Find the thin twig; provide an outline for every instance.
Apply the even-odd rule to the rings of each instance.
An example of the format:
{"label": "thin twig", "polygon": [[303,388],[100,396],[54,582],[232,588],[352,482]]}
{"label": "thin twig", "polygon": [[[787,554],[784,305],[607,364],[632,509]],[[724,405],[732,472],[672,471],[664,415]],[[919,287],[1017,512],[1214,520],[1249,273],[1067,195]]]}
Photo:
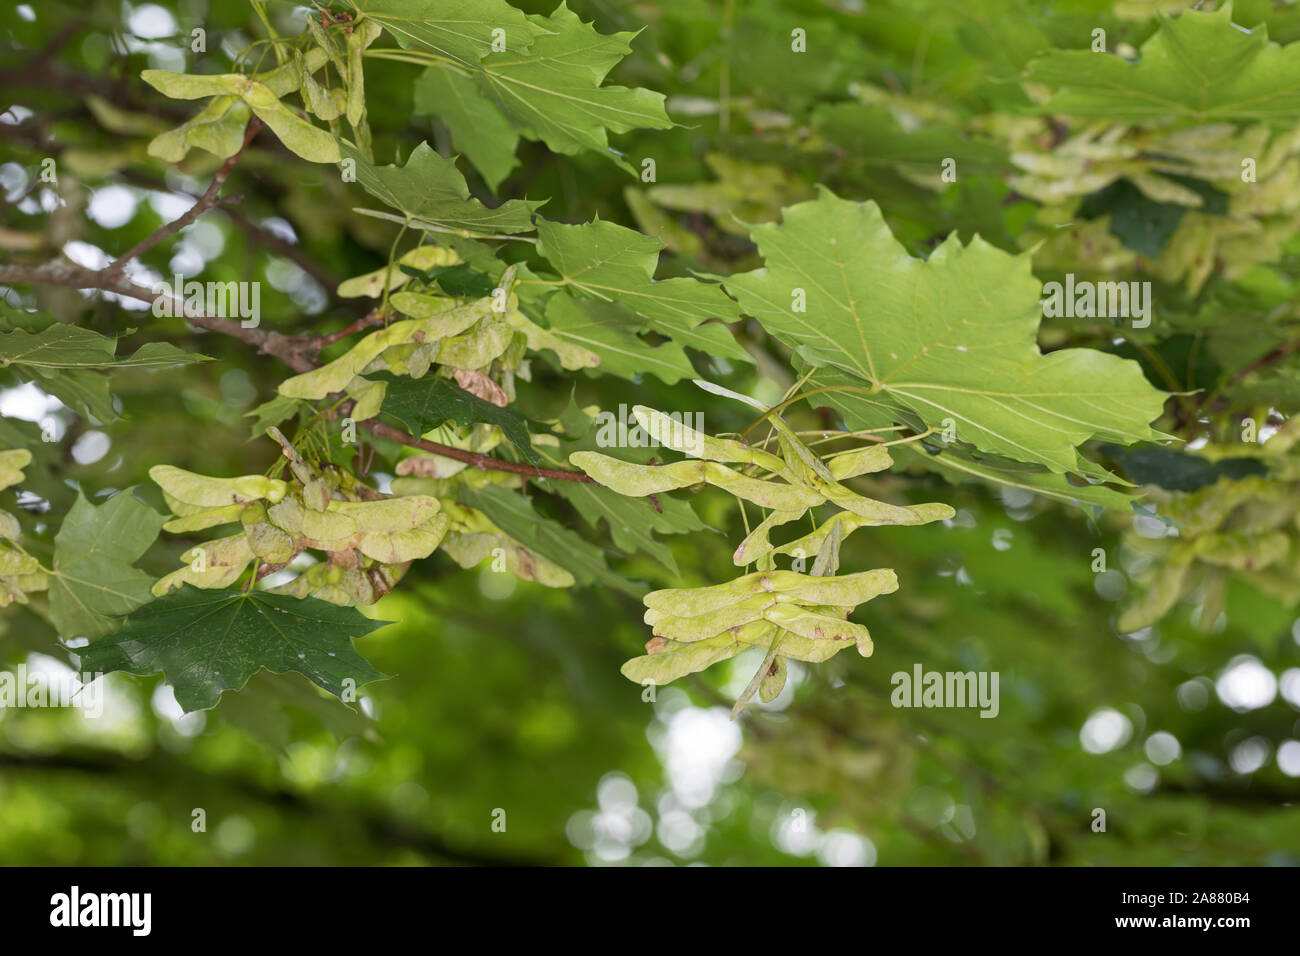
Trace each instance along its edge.
{"label": "thin twig", "polygon": [[318,335],[317,340],[318,351],[327,347],[368,327],[384,325],[385,318],[380,309],[374,309],[364,316],[354,321],[347,326],[333,333]]}
{"label": "thin twig", "polygon": [[163,240],[178,232],[196,220],[209,209],[221,202],[217,195],[242,153],[262,126],[261,122],[256,116],[250,120],[242,146],[222,164],[208,188],[193,206],[183,214],[142,240],[113,262],[104,271],[109,277],[121,274],[129,262],[137,258]]}
{"label": "thin twig", "polygon": [[468,464],[480,469],[503,471],[521,475],[582,483],[599,484],[583,472],[538,467],[526,464],[513,462],[417,438],[384,423],[372,419],[358,423],[375,435],[415,448],[427,451]]}
{"label": "thin twig", "polygon": [[[177,310],[191,325],[235,338],[257,348],[259,352],[275,356],[299,374],[317,367],[314,355],[321,350],[321,341],[330,336],[288,336],[255,328],[246,328],[239,321],[200,314],[185,314],[182,303],[176,302]],[[159,296],[121,276],[107,276],[105,270],[90,270],[67,261],[57,261],[34,267],[0,264],[0,284],[41,284],[108,291],[128,298],[153,303]],[[583,472],[539,467],[512,462],[418,438],[379,421],[371,419],[357,423],[377,436],[472,465],[482,470],[496,470],[535,477],[586,483],[598,483]],[[351,410],[352,402],[344,402],[330,417],[344,416]]]}

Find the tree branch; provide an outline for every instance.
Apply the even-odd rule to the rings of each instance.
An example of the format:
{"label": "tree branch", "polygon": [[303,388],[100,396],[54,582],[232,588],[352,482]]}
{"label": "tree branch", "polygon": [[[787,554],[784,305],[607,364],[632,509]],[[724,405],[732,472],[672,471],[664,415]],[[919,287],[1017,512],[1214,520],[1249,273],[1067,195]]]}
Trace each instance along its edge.
{"label": "tree branch", "polygon": [[527,476],[585,483],[598,484],[594,479],[582,472],[538,467],[526,464],[507,461],[479,453],[471,452],[417,438],[384,423],[373,419],[359,423],[373,434],[412,447],[427,451],[483,469],[502,471]]}
{"label": "tree branch", "polygon": [[245,149],[262,126],[261,120],[254,116],[247,126],[243,143],[237,151],[228,158],[218,170],[208,188],[193,206],[178,218],[158,229],[111,263],[103,272],[110,277],[120,275],[128,263],[140,256],[158,243],[183,229],[221,201],[217,195]]}
{"label": "tree branch", "polygon": [[[288,336],[254,327],[245,327],[236,320],[186,312],[183,304],[170,297],[176,309],[191,325],[235,338],[281,360],[296,372],[302,373],[317,367],[315,356],[323,347],[375,321],[369,316],[354,323],[342,332],[329,335]],[[45,284],[81,289],[98,289],[143,302],[155,303],[160,296],[120,275],[109,275],[107,270],[90,270],[65,259],[32,267],[0,264],[0,284]],[[377,436],[469,464],[479,469],[502,471],[526,476],[595,484],[594,480],[583,472],[539,467],[505,460],[418,438],[374,419],[357,423]],[[352,405],[346,402],[336,414],[345,415]]]}
{"label": "tree branch", "polygon": [[[91,270],[66,260],[58,260],[35,266],[0,264],[0,283],[54,285],[78,289],[94,289],[111,292],[119,296],[153,304],[164,296],[137,284],[123,275],[111,275],[107,270]],[[181,315],[193,326],[235,338],[257,348],[260,353],[273,355],[300,372],[314,367],[309,355],[311,349],[310,336],[288,336],[252,327],[244,327],[239,321],[186,311],[184,303],[167,296]]]}

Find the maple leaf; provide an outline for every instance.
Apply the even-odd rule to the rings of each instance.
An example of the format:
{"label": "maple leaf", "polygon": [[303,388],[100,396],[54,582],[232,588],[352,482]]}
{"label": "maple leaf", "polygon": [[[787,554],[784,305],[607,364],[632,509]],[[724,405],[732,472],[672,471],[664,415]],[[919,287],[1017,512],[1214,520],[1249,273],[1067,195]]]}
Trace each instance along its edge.
{"label": "maple leaf", "polygon": [[1009,255],[976,237],[966,246],[953,234],[926,260],[915,259],[894,239],[876,203],[846,201],[823,188],[819,199],[784,209],[782,223],[756,226],[751,231],[767,267],[726,279],[725,286],[747,311],[811,365],[831,367],[812,376],[807,388],[850,393],[868,403],[909,410],[930,428],[955,428],[955,437],[988,452],[1066,472],[1098,473],[1076,451],[1081,442],[1098,437],[1121,444],[1158,437],[1149,424],[1161,411],[1166,395],[1149,385],[1137,363],[1091,349],[1065,349],[1044,355],[1036,345],[1041,287],[1032,274],[1029,254]]}

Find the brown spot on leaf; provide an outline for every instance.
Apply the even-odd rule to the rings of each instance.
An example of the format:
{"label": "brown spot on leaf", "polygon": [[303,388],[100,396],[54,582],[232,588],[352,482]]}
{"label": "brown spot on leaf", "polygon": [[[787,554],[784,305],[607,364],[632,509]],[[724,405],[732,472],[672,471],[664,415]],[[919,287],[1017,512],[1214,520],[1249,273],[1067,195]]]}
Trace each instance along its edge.
{"label": "brown spot on leaf", "polygon": [[483,372],[474,370],[453,369],[453,376],[455,380],[463,389],[488,402],[499,407],[506,407],[509,403],[509,398],[502,388],[493,380]]}

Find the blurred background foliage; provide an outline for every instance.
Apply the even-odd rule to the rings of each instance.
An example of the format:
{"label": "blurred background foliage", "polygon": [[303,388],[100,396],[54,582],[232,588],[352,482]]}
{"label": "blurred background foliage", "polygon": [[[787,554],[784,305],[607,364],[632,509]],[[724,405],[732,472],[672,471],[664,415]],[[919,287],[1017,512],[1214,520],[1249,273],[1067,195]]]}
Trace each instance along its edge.
{"label": "blurred background foliage", "polygon": [[[922,529],[871,529],[845,544],[843,568],[894,567],[904,586],[858,614],[877,639],[871,660],[844,655],[814,669],[794,664],[783,694],[732,724],[726,713],[759,661],[753,652],[658,692],[652,701],[617,670],[647,639],[637,599],[602,588],[562,592],[436,559],[420,563],[373,614],[395,623],[360,641],[359,650],[392,679],[366,686],[359,710],[324,697],[302,678],[263,673],[212,711],[184,716],[161,680],[111,675],[101,719],[73,710],[0,710],[0,863],[123,864],[1298,864],[1300,851],[1300,627],[1293,608],[1233,577],[1212,622],[1194,595],[1156,625],[1121,635],[1114,620],[1139,586],[1141,538],[1165,534],[1157,519],[1087,512],[1020,492],[914,474],[879,477],[872,492],[895,501],[949,501],[957,517]],[[1029,96],[1016,77],[1035,52],[1087,48],[1092,28],[1137,48],[1182,3],[986,0],[574,0],[570,7],[603,31],[642,30],[611,79],[664,92],[679,129],[616,137],[627,158],[655,157],[658,182],[642,184],[595,154],[561,158],[528,141],[496,196],[549,198],[548,217],[576,223],[597,215],[656,234],[668,244],[659,275],[742,271],[758,264],[739,222],[769,221],[820,184],[881,204],[897,237],[919,256],[954,229],[1014,251],[1029,243],[1044,204],[1010,186],[1012,152],[1034,138]],[[146,156],[148,138],[187,115],[138,81],[144,67],[222,73],[265,30],[251,6],[236,2],[2,4],[0,179],[7,199],[0,256],[58,251],[95,266],[149,235],[204,189],[218,162],[198,150],[175,169]],[[145,472],[160,460],[211,475],[262,472],[276,449],[250,437],[246,411],[271,397],[284,368],[240,344],[71,290],[39,288],[27,302],[109,335],[134,327],[217,360],[165,373],[121,372],[112,381],[126,418],[93,428],[29,385],[0,391],[4,425],[31,437],[53,416],[60,437],[39,447],[25,487],[63,514],[81,486],[89,495],[132,486],[162,510]],[[333,330],[360,314],[333,286],[385,263],[392,230],[350,211],[364,199],[329,168],[295,162],[266,135],[245,154],[228,190],[243,194],[145,258],[155,272],[262,281],[263,326],[287,333]],[[1043,345],[1087,344],[1139,358],[1161,388],[1214,388],[1287,334],[1294,258],[1290,247],[1243,285],[1212,276],[1208,292],[1186,300],[1187,337],[1123,343],[1098,324],[1047,320]],[[621,574],[656,587],[717,581],[744,530],[729,497],[705,490],[691,499],[712,532],[667,539],[681,572],[677,582],[646,557],[609,553]],[[449,156],[456,148],[440,121],[416,113],[407,66],[375,59],[366,75],[376,156],[385,163],[427,138]],[[890,676],[920,663],[926,670],[999,672],[1000,713],[892,707]],[[1286,415],[1300,391],[1287,369],[1186,418],[1182,436],[1221,435],[1256,407],[1266,422]],[[15,605],[0,615],[0,663],[58,672],[70,659],[45,620]],[[584,376],[575,385],[578,404],[699,408],[700,392],[650,377],[638,382]],[[738,329],[760,361],[751,371],[696,353],[701,374],[772,400],[791,382],[761,328]],[[569,403],[574,378],[542,368],[519,402],[535,418],[555,418]],[[1243,2],[1234,18],[1284,43],[1300,38],[1295,6]],[[164,537],[140,565],[156,576],[173,568],[184,545]],[[709,432],[744,427],[742,407],[709,400]],[[283,34],[296,35],[304,8],[271,1],[264,9]],[[45,156],[59,158],[61,206],[35,178]],[[809,55],[772,66],[795,26],[806,30]],[[962,156],[959,181],[937,188],[938,158]],[[600,536],[552,497],[547,506],[593,541]],[[1055,249],[1042,278],[1064,271],[1079,248]],[[190,52],[192,28],[206,29],[207,52]],[[1242,346],[1241,316],[1262,318]],[[478,195],[492,193],[463,165]]]}

